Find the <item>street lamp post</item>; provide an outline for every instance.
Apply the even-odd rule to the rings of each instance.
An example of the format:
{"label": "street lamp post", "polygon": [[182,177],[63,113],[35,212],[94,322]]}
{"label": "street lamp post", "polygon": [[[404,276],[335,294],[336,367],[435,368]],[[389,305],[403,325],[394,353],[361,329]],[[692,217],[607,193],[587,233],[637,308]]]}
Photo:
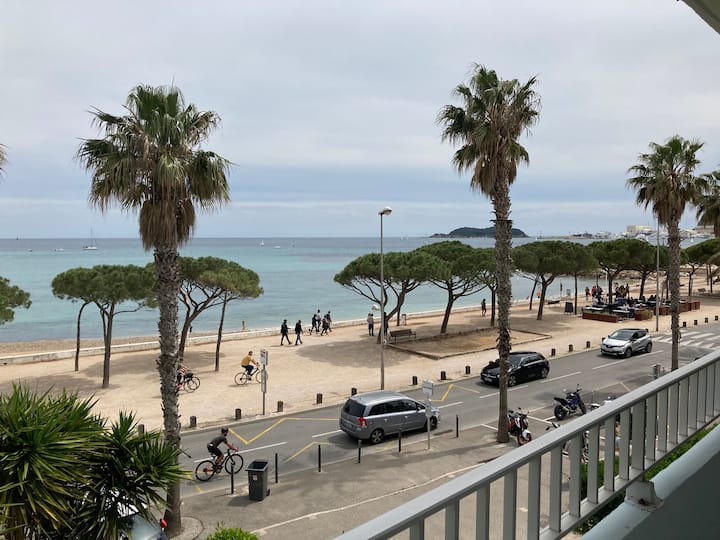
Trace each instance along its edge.
{"label": "street lamp post", "polygon": [[386,300],[384,282],[384,264],[383,241],[383,217],[391,214],[393,210],[389,207],[385,207],[377,213],[380,215],[380,282],[381,286],[380,297],[380,320],[381,324],[380,329],[380,389],[383,390],[385,385],[384,363],[385,333],[385,302]]}

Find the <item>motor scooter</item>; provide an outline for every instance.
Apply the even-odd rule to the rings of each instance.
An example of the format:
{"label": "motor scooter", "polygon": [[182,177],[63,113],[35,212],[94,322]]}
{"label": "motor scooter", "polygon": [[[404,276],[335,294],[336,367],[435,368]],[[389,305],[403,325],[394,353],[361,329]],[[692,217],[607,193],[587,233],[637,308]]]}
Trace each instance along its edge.
{"label": "motor scooter", "polygon": [[564,390],[565,394],[565,397],[554,397],[554,400],[558,403],[554,409],[554,415],[556,419],[561,421],[570,414],[577,412],[578,408],[584,415],[587,411],[585,404],[580,395],[581,388],[578,384],[575,391]]}
{"label": "motor scooter", "polygon": [[532,440],[532,435],[528,429],[527,414],[523,413],[522,409],[518,408],[518,411],[508,410],[508,432],[510,435],[515,436],[519,445],[523,445]]}

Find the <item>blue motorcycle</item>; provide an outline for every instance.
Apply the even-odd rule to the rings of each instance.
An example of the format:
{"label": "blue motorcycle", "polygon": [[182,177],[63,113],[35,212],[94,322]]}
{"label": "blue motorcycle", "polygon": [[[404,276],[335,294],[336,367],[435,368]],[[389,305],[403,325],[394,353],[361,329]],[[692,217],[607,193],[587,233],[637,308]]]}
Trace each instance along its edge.
{"label": "blue motorcycle", "polygon": [[586,413],[586,407],[580,395],[581,390],[578,384],[575,391],[563,390],[566,394],[565,397],[554,397],[554,400],[559,403],[554,407],[554,415],[557,420],[561,421],[569,415],[575,413],[579,409],[583,415]]}

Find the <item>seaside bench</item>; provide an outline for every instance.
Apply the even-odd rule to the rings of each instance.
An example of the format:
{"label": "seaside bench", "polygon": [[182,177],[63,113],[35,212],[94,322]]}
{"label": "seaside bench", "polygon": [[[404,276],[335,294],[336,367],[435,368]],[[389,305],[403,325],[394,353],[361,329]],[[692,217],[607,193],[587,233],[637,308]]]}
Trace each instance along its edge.
{"label": "seaside bench", "polygon": [[412,329],[408,328],[403,328],[405,329],[392,330],[389,332],[390,336],[393,340],[393,342],[396,342],[398,338],[416,339],[416,333]]}

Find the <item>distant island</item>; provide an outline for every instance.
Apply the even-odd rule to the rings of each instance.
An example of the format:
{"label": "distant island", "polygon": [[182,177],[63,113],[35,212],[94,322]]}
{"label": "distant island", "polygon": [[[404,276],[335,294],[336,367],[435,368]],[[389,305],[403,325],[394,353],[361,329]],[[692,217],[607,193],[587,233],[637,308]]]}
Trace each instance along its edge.
{"label": "distant island", "polygon": [[[462,227],[454,230],[449,233],[436,233],[430,236],[433,238],[474,238],[478,237],[495,238],[495,226],[484,228]],[[513,238],[525,238],[529,236],[519,229],[511,228]]]}

